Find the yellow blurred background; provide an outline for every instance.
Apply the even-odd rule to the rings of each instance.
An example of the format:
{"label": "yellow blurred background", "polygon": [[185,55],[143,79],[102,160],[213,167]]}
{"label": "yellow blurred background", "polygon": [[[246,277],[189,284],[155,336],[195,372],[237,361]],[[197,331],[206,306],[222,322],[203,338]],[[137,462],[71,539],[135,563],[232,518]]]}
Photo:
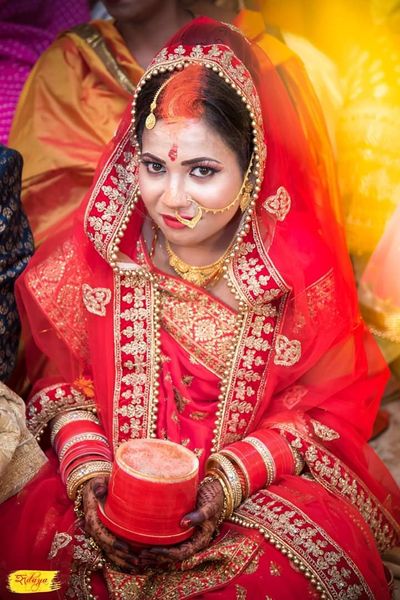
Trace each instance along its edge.
{"label": "yellow blurred background", "polygon": [[372,25],[370,0],[254,0],[245,4],[249,6],[259,7],[263,14],[265,21],[282,29],[302,35],[307,38],[336,62],[339,67],[345,67],[349,52],[357,45],[365,46],[371,38]]}

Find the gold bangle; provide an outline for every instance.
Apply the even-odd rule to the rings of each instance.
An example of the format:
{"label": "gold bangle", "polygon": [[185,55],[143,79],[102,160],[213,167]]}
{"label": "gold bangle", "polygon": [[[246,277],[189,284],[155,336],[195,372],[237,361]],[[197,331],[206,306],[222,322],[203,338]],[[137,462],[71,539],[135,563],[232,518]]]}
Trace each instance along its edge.
{"label": "gold bangle", "polygon": [[293,447],[294,446],[290,446],[290,449],[292,453],[294,461],[295,475],[300,475],[303,470],[305,466],[305,462],[304,458],[298,449]]}
{"label": "gold bangle", "polygon": [[217,469],[215,472],[221,484],[225,486],[227,501],[226,518],[228,518],[233,514],[234,508],[234,498],[230,484],[223,471]]}
{"label": "gold bangle", "polygon": [[270,485],[275,481],[276,477],[276,465],[271,453],[266,445],[262,441],[255,437],[250,436],[244,438],[243,441],[250,444],[257,450],[261,457],[263,461],[267,471],[267,477],[266,486]]}
{"label": "gold bangle", "polygon": [[242,488],[238,474],[229,459],[221,454],[217,453],[210,455],[206,463],[206,470],[209,468],[223,471],[229,483],[233,496],[233,504],[235,509],[242,503]]}
{"label": "gold bangle", "polygon": [[235,453],[228,449],[224,448],[220,450],[220,454],[227,457],[233,464],[237,466],[238,470],[243,474],[245,487],[244,494],[242,489],[242,495],[245,499],[248,498],[250,490],[250,481],[248,473],[243,463],[239,457],[237,457]]}
{"label": "gold bangle", "polygon": [[99,476],[105,476],[110,474],[112,467],[112,463],[107,461],[92,461],[78,467],[72,471],[67,480],[67,495],[71,500],[75,500],[78,487],[89,479]]}
{"label": "gold bangle", "polygon": [[78,410],[76,411],[72,411],[55,417],[52,422],[51,431],[51,445],[54,445],[54,441],[56,436],[63,427],[73,421],[90,421],[100,425],[99,420],[96,415],[88,411],[82,410]]}
{"label": "gold bangle", "polygon": [[60,462],[62,461],[67,451],[73,446],[78,443],[82,441],[101,441],[109,448],[107,439],[104,435],[97,433],[85,433],[83,434],[75,435],[68,440],[64,445],[60,451],[58,457]]}
{"label": "gold bangle", "polygon": [[233,500],[233,495],[229,483],[223,473],[223,472],[215,470],[216,469],[212,469],[206,472],[207,476],[211,476],[218,480],[223,490],[224,496],[226,500],[226,507],[223,515],[223,519],[228,518],[232,515],[234,509]]}

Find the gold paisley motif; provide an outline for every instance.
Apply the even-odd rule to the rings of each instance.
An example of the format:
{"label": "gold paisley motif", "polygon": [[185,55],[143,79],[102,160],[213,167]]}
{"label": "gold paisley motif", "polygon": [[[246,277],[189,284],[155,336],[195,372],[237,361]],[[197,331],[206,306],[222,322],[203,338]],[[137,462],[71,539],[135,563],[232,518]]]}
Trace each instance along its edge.
{"label": "gold paisley motif", "polygon": [[253,559],[249,564],[243,573],[248,574],[253,574],[257,572],[259,568],[259,566],[260,560],[264,553],[264,551],[261,547],[258,552],[254,555]]}
{"label": "gold paisley motif", "polygon": [[337,432],[330,428],[313,419],[310,419],[313,428],[316,435],[321,439],[325,441],[330,441],[341,438]]}
{"label": "gold paisley motif", "polygon": [[56,557],[60,549],[64,548],[69,545],[72,540],[73,540],[72,536],[65,532],[57,532],[54,536],[50,551],[48,557],[50,560]]}
{"label": "gold paisley motif", "polygon": [[109,303],[111,299],[111,290],[107,288],[93,288],[88,284],[82,284],[82,292],[83,302],[86,308],[89,312],[98,316],[106,316],[106,307]]}
{"label": "gold paisley motif", "polygon": [[266,211],[275,216],[278,221],[283,221],[286,217],[290,210],[291,206],[291,199],[289,194],[286,189],[281,185],[277,190],[275,194],[268,197],[263,204]]}
{"label": "gold paisley motif", "polygon": [[275,346],[275,351],[274,362],[276,365],[288,367],[292,366],[300,360],[301,356],[301,342],[295,339],[291,340],[281,334],[276,337]]}

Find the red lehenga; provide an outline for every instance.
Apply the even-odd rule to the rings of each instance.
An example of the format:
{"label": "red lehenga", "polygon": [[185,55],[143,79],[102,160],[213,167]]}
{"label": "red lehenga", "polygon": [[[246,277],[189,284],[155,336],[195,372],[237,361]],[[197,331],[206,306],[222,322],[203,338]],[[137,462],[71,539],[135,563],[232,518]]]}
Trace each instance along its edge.
{"label": "red lehenga", "polygon": [[[260,194],[247,231],[228,267],[227,278],[240,307],[237,313],[204,290],[154,268],[140,233],[146,209],[132,200],[137,184],[137,161],[131,135],[131,117],[127,112],[99,167],[94,184],[71,235],[42,247],[19,283],[20,303],[38,351],[50,357],[46,378],[39,381],[28,405],[29,427],[46,441],[46,425],[55,414],[80,408],[97,412],[112,449],[128,438],[156,436],[183,444],[198,454],[202,471],[208,455],[260,429],[275,429],[300,451],[307,464],[302,476],[285,475],[265,489],[258,490],[238,508],[210,546],[170,571],[146,571],[128,576],[109,565],[98,569],[98,554],[74,518],[73,508],[57,471],[59,462],[49,449],[49,464],[23,492],[3,505],[0,516],[2,578],[13,569],[59,569],[63,584],[59,598],[88,598],[91,592],[99,598],[213,598],[217,599],[302,598],[383,599],[391,597],[379,553],[399,543],[399,489],[367,443],[387,375],[381,356],[358,315],[355,291],[342,234],[330,208],[330,183],[320,179],[320,164],[315,164],[283,85],[269,61],[236,32],[207,19],[198,19],[184,29],[154,61],[148,71],[186,61],[215,65],[244,95],[256,117],[260,135],[268,149]],[[262,68],[255,89],[248,71],[233,54],[232,49],[252,71]]]}

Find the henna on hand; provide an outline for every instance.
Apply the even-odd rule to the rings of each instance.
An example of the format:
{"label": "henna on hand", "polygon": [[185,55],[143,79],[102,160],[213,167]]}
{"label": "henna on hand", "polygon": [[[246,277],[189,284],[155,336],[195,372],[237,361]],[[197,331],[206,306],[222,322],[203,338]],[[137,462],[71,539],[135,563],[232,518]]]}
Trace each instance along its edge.
{"label": "henna on hand", "polygon": [[129,571],[138,564],[138,559],[127,542],[118,538],[105,527],[98,517],[97,508],[99,502],[104,502],[107,495],[108,485],[108,477],[100,476],[91,479],[85,483],[82,493],[82,498],[84,518],[83,527],[86,533],[93,539],[109,560],[125,571]]}
{"label": "henna on hand", "polygon": [[141,551],[139,555],[139,565],[144,560],[155,566],[167,566],[174,562],[179,562],[192,556],[209,545],[216,530],[221,516],[223,512],[224,502],[224,496],[222,487],[218,480],[214,479],[200,486],[197,497],[197,506],[195,511],[184,516],[182,520],[181,524],[186,527],[196,526],[196,530],[192,537],[181,544],[169,547],[156,547]]}

